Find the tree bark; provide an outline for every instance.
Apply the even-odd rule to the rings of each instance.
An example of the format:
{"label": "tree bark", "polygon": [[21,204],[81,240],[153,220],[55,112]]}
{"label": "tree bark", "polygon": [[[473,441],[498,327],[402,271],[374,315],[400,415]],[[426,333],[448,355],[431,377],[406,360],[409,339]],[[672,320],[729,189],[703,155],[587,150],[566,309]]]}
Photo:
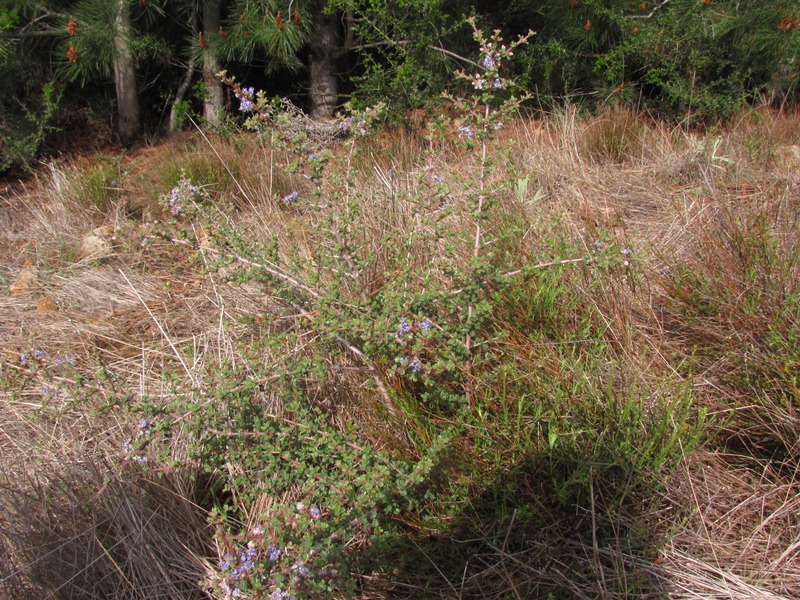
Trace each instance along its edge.
{"label": "tree bark", "polygon": [[130,8],[127,0],[116,0],[116,10],[114,22],[114,48],[113,68],[119,118],[118,128],[121,141],[127,146],[133,144],[138,138],[141,128],[141,117],[136,76],[135,58],[131,44],[132,24]]}
{"label": "tree bark", "polygon": [[309,90],[310,116],[316,119],[332,117],[338,105],[338,62],[344,53],[342,44],[340,40],[338,20],[335,14],[328,14],[320,8],[316,13],[314,31],[315,39],[310,43],[309,66]]}
{"label": "tree bark", "polygon": [[205,42],[203,49],[203,78],[206,88],[206,96],[204,100],[204,115],[206,124],[216,126],[220,124],[224,108],[224,99],[222,85],[216,74],[222,70],[220,60],[211,43],[212,36],[219,35],[221,24],[221,9],[219,0],[205,0],[203,7],[203,35]]}

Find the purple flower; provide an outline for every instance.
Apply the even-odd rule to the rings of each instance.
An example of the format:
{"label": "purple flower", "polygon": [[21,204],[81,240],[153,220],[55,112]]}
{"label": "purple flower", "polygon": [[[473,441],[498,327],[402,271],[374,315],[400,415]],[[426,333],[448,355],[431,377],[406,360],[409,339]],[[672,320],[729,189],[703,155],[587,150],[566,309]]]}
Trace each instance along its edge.
{"label": "purple flower", "polygon": [[239,558],[243,567],[247,570],[253,569],[255,565],[255,561],[258,556],[258,551],[254,544],[252,546],[248,546],[248,548],[240,553]]}
{"label": "purple flower", "polygon": [[136,456],[135,455],[134,460],[137,464],[141,466],[145,466],[147,463],[147,457],[143,456]]}
{"label": "purple flower", "polygon": [[310,573],[310,570],[301,562],[297,562],[292,568],[295,572],[298,577],[301,578],[307,577]]}
{"label": "purple flower", "polygon": [[43,351],[36,349],[32,351],[33,358],[34,357],[40,359],[44,358],[45,355]]}
{"label": "purple flower", "polygon": [[296,200],[298,196],[298,192],[294,191],[290,193],[283,197],[283,201],[290,203]]}
{"label": "purple flower", "polygon": [[501,80],[497,78],[495,78],[492,82],[492,87],[496,89],[502,89],[503,85]]}
{"label": "purple flower", "polygon": [[252,99],[255,93],[253,86],[248,88],[241,88],[239,96],[240,98],[240,103],[239,110],[242,112],[252,111],[256,109],[256,105],[253,103]]}
{"label": "purple flower", "polygon": [[312,506],[309,512],[311,517],[316,519],[320,516],[321,512],[319,508],[315,506]]}
{"label": "purple flower", "polygon": [[410,370],[414,373],[418,373],[422,370],[422,365],[419,359],[414,358],[408,365]]}
{"label": "purple flower", "polygon": [[458,129],[459,134],[463,137],[472,138],[474,137],[474,129],[470,126],[459,126]]}
{"label": "purple flower", "polygon": [[404,317],[402,317],[398,326],[397,333],[398,337],[401,337],[411,331],[411,327],[407,319]]}
{"label": "purple flower", "polygon": [[281,550],[273,546],[269,546],[267,549],[267,556],[270,562],[276,562],[280,558],[281,554]]}
{"label": "purple flower", "polygon": [[70,365],[74,365],[75,358],[71,356],[67,356],[65,357],[61,357],[57,358],[53,365],[53,366],[57,368],[61,366],[65,363]]}
{"label": "purple flower", "polygon": [[482,65],[483,63],[484,68],[489,69],[493,68],[496,64],[494,59],[491,55],[487,55],[484,59]]}
{"label": "purple flower", "polygon": [[432,324],[430,320],[426,318],[421,323],[420,321],[419,327],[421,330],[428,331],[431,329]]}

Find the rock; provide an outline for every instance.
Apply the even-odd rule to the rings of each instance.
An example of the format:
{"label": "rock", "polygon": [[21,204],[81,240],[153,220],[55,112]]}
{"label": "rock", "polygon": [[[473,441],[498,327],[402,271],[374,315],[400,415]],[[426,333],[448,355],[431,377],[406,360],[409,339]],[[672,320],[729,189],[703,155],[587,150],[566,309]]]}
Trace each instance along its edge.
{"label": "rock", "polygon": [[95,229],[88,234],[84,236],[79,245],[78,252],[80,260],[95,260],[107,257],[113,254],[113,247],[110,240],[111,232],[111,228],[106,226]]}

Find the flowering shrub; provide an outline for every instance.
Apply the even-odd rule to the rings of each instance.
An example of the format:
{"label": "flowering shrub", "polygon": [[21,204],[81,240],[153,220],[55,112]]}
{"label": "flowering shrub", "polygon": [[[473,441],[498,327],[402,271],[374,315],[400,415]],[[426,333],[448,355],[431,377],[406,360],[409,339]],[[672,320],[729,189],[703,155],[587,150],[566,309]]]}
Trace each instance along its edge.
{"label": "flowering shrub", "polygon": [[[431,517],[430,498],[458,485],[440,477],[441,462],[467,447],[489,447],[488,453],[516,453],[505,443],[472,436],[494,418],[485,392],[497,383],[496,367],[504,361],[502,311],[532,303],[523,294],[558,295],[565,265],[584,265],[599,276],[613,275],[621,264],[629,268],[631,254],[600,238],[580,252],[559,246],[553,251],[571,256],[533,265],[502,240],[502,227],[492,227],[496,208],[509,184],[492,176],[503,158],[492,144],[497,131],[512,117],[520,102],[503,73],[505,63],[528,36],[506,46],[497,32],[487,38],[475,27],[480,53],[475,72],[460,74],[476,91],[471,98],[452,99],[457,119],[438,124],[466,153],[473,175],[454,179],[434,171],[437,129],[431,128],[427,171],[420,178],[419,191],[395,198],[415,227],[379,227],[365,216],[368,207],[356,183],[361,150],[381,113],[379,109],[350,110],[335,126],[348,134],[336,156],[296,127],[277,102],[231,81],[247,120],[299,185],[272,198],[282,210],[291,210],[308,242],[309,254],[278,250],[284,239],[258,244],[217,209],[209,211],[199,199],[204,192],[184,178],[166,198],[178,229],[176,243],[203,245],[205,266],[223,271],[228,280],[263,284],[283,313],[279,321],[241,347],[236,363],[206,373],[202,392],[176,392],[173,412],[196,441],[188,457],[210,474],[226,473],[235,464],[237,474],[224,483],[231,497],[218,503],[212,519],[218,531],[219,571],[206,583],[231,598],[329,598],[351,595],[365,575],[386,572],[374,555],[389,540],[403,538],[404,527]],[[353,375],[339,386],[357,388],[362,410],[389,424],[382,444],[366,435],[331,401],[318,402],[338,366]],[[538,428],[525,433],[531,446],[567,444],[558,427]],[[238,523],[242,506],[248,507],[249,523]],[[273,499],[267,509],[254,513],[265,497]],[[425,270],[408,258],[426,256]],[[132,447],[130,456],[145,456]]]}

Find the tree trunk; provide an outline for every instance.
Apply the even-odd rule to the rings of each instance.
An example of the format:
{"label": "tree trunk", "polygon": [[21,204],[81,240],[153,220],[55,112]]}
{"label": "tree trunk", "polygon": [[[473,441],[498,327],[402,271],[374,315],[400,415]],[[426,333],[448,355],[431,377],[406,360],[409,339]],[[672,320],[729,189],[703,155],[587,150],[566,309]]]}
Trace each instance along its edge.
{"label": "tree trunk", "polygon": [[328,14],[320,8],[315,15],[314,39],[310,44],[309,67],[309,90],[310,112],[311,117],[316,119],[332,117],[338,105],[338,73],[337,64],[343,53],[343,48],[338,34],[339,30],[336,14]]}
{"label": "tree trunk", "polygon": [[[194,52],[189,59],[183,76],[180,82],[171,106],[168,127],[169,132],[175,131],[178,127],[180,114],[179,116],[178,105],[183,102],[190,88],[195,71],[196,65]],[[199,15],[195,4],[191,12],[191,29],[193,37],[197,37],[199,30]]]}
{"label": "tree trunk", "polygon": [[114,42],[115,48],[113,65],[119,120],[118,128],[121,141],[127,146],[133,144],[139,136],[141,125],[141,116],[137,89],[135,60],[131,44],[132,24],[130,8],[126,0],[116,0],[116,12],[114,22]]}
{"label": "tree trunk", "polygon": [[206,96],[204,100],[204,115],[206,124],[214,126],[219,125],[222,117],[224,99],[222,85],[216,74],[221,71],[221,63],[217,54],[210,43],[212,36],[219,35],[221,24],[220,0],[205,0],[203,7],[203,35],[205,42],[203,46],[203,78],[206,88]]}

